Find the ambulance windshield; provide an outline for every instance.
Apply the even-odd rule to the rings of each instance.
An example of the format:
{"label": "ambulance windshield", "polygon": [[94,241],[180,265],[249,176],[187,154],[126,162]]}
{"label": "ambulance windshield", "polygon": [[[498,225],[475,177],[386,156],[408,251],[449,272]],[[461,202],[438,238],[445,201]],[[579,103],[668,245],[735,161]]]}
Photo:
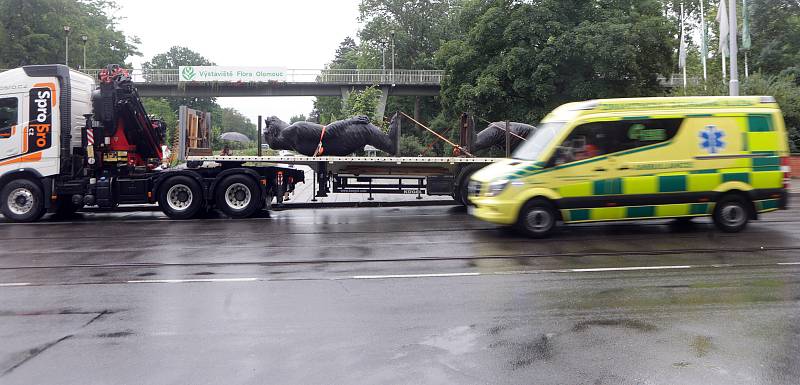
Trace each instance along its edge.
{"label": "ambulance windshield", "polygon": [[547,149],[552,141],[561,133],[567,122],[548,122],[539,125],[537,130],[530,135],[525,142],[518,147],[512,156],[515,159],[531,161],[537,160],[543,151]]}

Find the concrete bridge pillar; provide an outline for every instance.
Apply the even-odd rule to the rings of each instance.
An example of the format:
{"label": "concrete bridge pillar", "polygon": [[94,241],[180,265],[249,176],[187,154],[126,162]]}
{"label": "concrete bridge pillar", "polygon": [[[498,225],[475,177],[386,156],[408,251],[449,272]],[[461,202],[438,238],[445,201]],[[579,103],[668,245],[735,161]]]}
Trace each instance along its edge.
{"label": "concrete bridge pillar", "polygon": [[376,121],[380,121],[384,118],[388,96],[389,89],[388,85],[380,88],[381,92],[381,95],[378,102],[375,112]]}

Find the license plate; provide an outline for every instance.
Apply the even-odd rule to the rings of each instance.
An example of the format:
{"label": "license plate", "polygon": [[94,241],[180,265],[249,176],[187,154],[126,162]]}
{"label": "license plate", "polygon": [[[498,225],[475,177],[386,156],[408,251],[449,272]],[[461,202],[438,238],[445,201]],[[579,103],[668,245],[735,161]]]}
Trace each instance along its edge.
{"label": "license plate", "polygon": [[467,211],[469,215],[474,215],[475,210],[475,206],[470,205],[468,206],[467,207]]}

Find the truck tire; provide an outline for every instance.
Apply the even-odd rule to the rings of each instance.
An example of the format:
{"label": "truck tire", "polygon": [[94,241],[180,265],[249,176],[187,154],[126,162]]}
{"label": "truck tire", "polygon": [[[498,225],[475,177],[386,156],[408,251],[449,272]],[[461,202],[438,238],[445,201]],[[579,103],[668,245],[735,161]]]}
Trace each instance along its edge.
{"label": "truck tire", "polygon": [[554,206],[549,202],[543,199],[534,199],[527,202],[520,211],[515,228],[522,233],[532,238],[543,238],[548,236],[553,232],[556,227],[558,219],[558,214]]}
{"label": "truck tire", "polygon": [[44,195],[42,189],[38,183],[27,179],[17,179],[11,181],[5,185],[0,193],[0,205],[4,216],[10,220],[16,222],[31,222],[39,220],[45,213],[44,202]]}
{"label": "truck tire", "polygon": [[158,203],[162,211],[171,219],[189,219],[194,217],[200,212],[204,205],[202,190],[198,182],[190,177],[181,175],[171,177],[164,182],[161,186],[158,193]]}
{"label": "truck tire", "polygon": [[739,195],[730,194],[723,196],[716,204],[712,216],[714,222],[717,227],[724,232],[733,233],[741,231],[747,226],[751,213],[751,207],[745,199]]}
{"label": "truck tire", "polygon": [[469,193],[468,190],[470,179],[473,174],[485,165],[469,165],[464,167],[458,175],[456,190],[454,191],[453,196],[456,201],[462,205],[467,206],[471,205],[471,204],[468,198]]}
{"label": "truck tire", "polygon": [[236,174],[227,177],[222,180],[216,188],[215,193],[215,198],[216,206],[227,215],[233,218],[245,218],[252,215],[263,207],[263,203],[261,195],[261,191],[256,181],[252,178],[248,176],[240,174]]}

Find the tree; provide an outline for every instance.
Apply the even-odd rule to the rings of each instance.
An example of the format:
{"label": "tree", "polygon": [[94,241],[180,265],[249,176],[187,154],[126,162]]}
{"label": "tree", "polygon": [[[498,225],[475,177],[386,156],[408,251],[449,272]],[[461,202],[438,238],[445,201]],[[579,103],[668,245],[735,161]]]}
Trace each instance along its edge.
{"label": "tree", "polygon": [[[151,60],[142,64],[144,70],[161,69],[176,69],[180,66],[213,66],[215,64],[197,52],[185,47],[177,46],[173,46],[166,52],[154,56]],[[220,108],[216,102],[216,98],[204,98],[191,97],[187,98],[168,98],[170,104],[176,111],[180,105],[185,105],[191,108],[213,113]],[[217,124],[221,121],[216,120]]]}
{"label": "tree", "polygon": [[781,73],[796,72],[800,69],[800,3],[796,0],[751,0],[751,32],[752,46],[751,50],[752,66],[754,70],[773,75]]}
{"label": "tree", "polygon": [[85,1],[67,0],[1,0],[0,5],[0,67],[9,68],[32,64],[44,64],[63,63],[65,56],[65,39],[64,26],[70,26],[70,67],[82,66],[83,46],[79,39],[81,35],[87,35],[87,67],[99,68],[109,64],[124,64],[127,57],[139,55],[136,46],[140,41],[136,38],[127,36],[116,27],[116,19],[108,15],[118,8],[115,3],[105,0],[89,0]]}
{"label": "tree", "polygon": [[164,121],[167,128],[166,143],[169,147],[174,143],[178,120],[177,111],[172,108],[168,101],[164,98],[142,98],[143,105],[147,114],[156,118]]}
{"label": "tree", "polygon": [[221,110],[222,132],[238,132],[243,134],[252,140],[257,140],[257,127],[250,119],[242,114],[238,111],[232,108],[222,108]]}
{"label": "tree", "polygon": [[463,37],[445,43],[437,55],[438,62],[449,73],[442,85],[443,104],[451,117],[462,111],[470,111],[488,120],[512,119],[535,123],[547,112],[556,106],[569,101],[606,97],[657,95],[665,93],[657,81],[657,75],[670,73],[673,66],[676,28],[663,14],[662,3],[656,0],[611,0],[600,2],[578,2],[570,0],[541,0],[536,5],[506,0],[472,1],[463,6],[469,10],[462,13],[460,25],[472,25]]}
{"label": "tree", "polygon": [[345,115],[350,116],[364,115],[368,116],[373,123],[379,126],[382,125],[382,122],[375,122],[375,113],[381,94],[381,90],[373,86],[374,87],[369,87],[364,90],[356,90],[350,93],[344,103],[344,107]]}
{"label": "tree", "polygon": [[[343,107],[343,102],[341,98],[333,96],[317,96],[315,99],[312,112],[310,114],[310,118],[314,121],[321,124],[327,124],[333,121],[344,118]],[[336,51],[336,55],[332,61],[326,66],[326,69],[353,69],[357,68],[356,59],[358,47],[353,39],[348,35],[340,44]]]}
{"label": "tree", "polygon": [[290,118],[290,124],[297,122],[302,122],[307,120],[305,116],[306,115],[301,114],[299,115],[295,115]]}

